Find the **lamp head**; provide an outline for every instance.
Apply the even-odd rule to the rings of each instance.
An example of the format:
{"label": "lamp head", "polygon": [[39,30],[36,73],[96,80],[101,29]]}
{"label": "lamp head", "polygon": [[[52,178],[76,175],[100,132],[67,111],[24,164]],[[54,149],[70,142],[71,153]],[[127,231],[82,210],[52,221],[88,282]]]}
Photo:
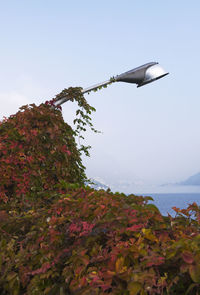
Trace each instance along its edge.
{"label": "lamp head", "polygon": [[115,81],[127,82],[128,83],[133,83],[137,84],[137,87],[140,87],[147,84],[152,82],[165,76],[169,73],[164,70],[157,62],[151,62],[124,73],[116,76],[115,78],[114,76]]}

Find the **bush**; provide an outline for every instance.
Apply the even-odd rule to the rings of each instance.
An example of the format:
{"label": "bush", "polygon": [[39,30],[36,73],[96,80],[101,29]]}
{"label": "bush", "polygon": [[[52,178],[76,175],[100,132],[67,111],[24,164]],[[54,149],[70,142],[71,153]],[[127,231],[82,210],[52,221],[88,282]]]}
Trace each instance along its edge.
{"label": "bush", "polygon": [[70,126],[64,122],[60,111],[52,108],[48,105],[43,104],[38,107],[33,104],[31,105],[22,107],[17,114],[4,121],[0,124],[0,173],[1,177],[0,188],[0,198],[5,202],[23,200],[24,196],[30,200],[37,198],[37,195],[48,190],[53,189],[54,185],[60,181],[64,180],[70,183],[78,183],[83,184],[86,179],[85,168],[82,164],[80,151],[77,148],[74,137],[74,132]]}
{"label": "bush", "polygon": [[[52,201],[44,206],[42,202],[37,203],[37,208],[26,211],[20,210],[0,211],[1,228],[0,255],[1,267],[0,290],[1,294],[112,294],[197,294],[200,286],[200,245],[199,222],[200,210],[196,204],[191,205],[187,210],[178,211],[176,218],[162,216],[154,205],[147,203],[150,198],[131,195],[127,196],[104,191],[98,191],[88,188],[79,188],[64,182],[57,187],[62,193],[46,192],[46,197]],[[195,218],[191,218],[191,213],[195,213]]]}
{"label": "bush", "polygon": [[200,284],[200,210],[196,203],[192,204],[185,210],[174,208],[177,213],[176,217],[164,217],[154,205],[147,202],[153,198],[131,195],[117,194],[102,190],[98,191],[84,186],[86,178],[81,160],[81,156],[74,139],[75,134],[71,127],[64,122],[60,111],[52,108],[48,105],[30,105],[22,108],[17,114],[2,122],[0,126],[0,171],[1,175],[0,192],[0,295],[39,294],[72,294],[76,295],[105,294],[127,295],[180,294],[199,294]]}

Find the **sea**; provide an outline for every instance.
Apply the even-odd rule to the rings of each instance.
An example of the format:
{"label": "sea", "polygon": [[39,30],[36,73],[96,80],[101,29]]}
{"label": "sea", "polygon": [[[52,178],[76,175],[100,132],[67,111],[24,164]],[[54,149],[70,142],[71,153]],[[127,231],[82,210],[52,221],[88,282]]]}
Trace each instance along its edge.
{"label": "sea", "polygon": [[144,194],[145,196],[149,196],[153,197],[154,201],[150,201],[149,203],[151,203],[155,204],[160,211],[162,215],[167,216],[169,212],[170,216],[176,216],[176,212],[172,209],[172,207],[176,207],[182,209],[183,209],[187,208],[189,204],[191,204],[195,202],[200,206],[200,193],[150,193],[148,194]]}
{"label": "sea", "polygon": [[150,185],[136,184],[132,184],[123,186],[119,185],[109,186],[113,192],[122,192],[127,195],[132,194],[143,196],[151,196],[153,199],[153,201],[149,201],[149,203],[153,203],[158,208],[162,215],[167,216],[169,214],[174,217],[177,213],[171,207],[176,207],[181,209],[185,209],[191,204],[195,202],[200,207],[200,185],[191,186],[187,185],[176,185],[172,184],[160,185]]}
{"label": "sea", "polygon": [[162,215],[167,216],[169,212],[171,216],[176,216],[176,212],[172,209],[172,207],[176,207],[181,209],[185,209],[187,208],[189,204],[191,204],[195,202],[200,206],[200,186],[196,186],[166,185],[162,185],[164,186],[147,187],[146,186],[144,190],[144,187],[139,189],[139,187],[135,188],[135,191],[140,195],[146,196],[150,196],[155,200],[148,203],[152,203],[156,205],[160,211]]}

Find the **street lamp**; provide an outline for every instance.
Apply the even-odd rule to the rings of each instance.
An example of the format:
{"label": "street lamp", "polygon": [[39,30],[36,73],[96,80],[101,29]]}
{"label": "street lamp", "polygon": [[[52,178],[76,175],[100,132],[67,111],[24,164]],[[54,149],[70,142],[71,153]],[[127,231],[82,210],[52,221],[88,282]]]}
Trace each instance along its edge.
{"label": "street lamp", "polygon": [[[98,87],[106,86],[114,82],[124,82],[137,84],[137,87],[140,87],[157,80],[169,74],[169,73],[164,70],[159,64],[158,62],[150,62],[126,72],[116,76],[108,80],[103,82],[84,89],[83,88],[82,93],[88,93],[93,90],[100,88]],[[57,106],[62,104],[68,100],[67,98],[63,97],[56,101]]]}

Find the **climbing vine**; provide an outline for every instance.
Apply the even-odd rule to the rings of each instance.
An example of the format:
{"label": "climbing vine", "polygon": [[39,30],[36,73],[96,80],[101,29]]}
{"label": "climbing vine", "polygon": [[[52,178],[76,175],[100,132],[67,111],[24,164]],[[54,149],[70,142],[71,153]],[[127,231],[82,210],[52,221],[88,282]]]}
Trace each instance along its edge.
{"label": "climbing vine", "polygon": [[95,129],[92,123],[91,116],[92,112],[95,112],[96,110],[95,108],[88,104],[82,92],[82,88],[80,87],[71,87],[67,89],[65,89],[60,93],[53,99],[51,101],[47,101],[46,104],[54,106],[55,108],[62,109],[58,102],[76,101],[78,105],[78,108],[76,112],[76,117],[74,120],[75,129],[74,132],[74,136],[78,138],[78,141],[80,145],[79,151],[85,153],[86,156],[89,156],[89,150],[92,146],[85,146],[84,144],[80,144],[80,139],[84,140],[83,131],[84,133],[87,129],[88,126],[93,132],[98,133],[99,131]]}

